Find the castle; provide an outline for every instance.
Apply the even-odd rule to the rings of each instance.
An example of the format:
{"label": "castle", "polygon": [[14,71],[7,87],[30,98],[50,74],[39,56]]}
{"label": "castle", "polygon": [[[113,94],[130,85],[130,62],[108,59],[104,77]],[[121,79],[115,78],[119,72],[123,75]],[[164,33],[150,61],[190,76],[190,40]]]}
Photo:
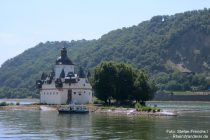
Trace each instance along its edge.
{"label": "castle", "polygon": [[54,70],[48,75],[47,75],[43,73],[40,80],[37,80],[36,83],[37,88],[40,90],[40,103],[45,104],[68,104],[72,103],[77,104],[83,104],[92,102],[92,88],[85,75],[82,69],[80,68],[78,74],[75,73],[74,67],[75,67],[71,60],[68,57],[66,48],[62,48],[61,51],[61,56],[58,57],[55,64]]}

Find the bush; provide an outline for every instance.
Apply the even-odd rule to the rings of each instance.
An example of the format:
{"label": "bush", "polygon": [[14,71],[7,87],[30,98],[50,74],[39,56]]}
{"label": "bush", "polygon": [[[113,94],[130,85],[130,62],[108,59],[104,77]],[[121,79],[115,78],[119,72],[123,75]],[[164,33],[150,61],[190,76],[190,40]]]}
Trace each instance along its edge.
{"label": "bush", "polygon": [[160,112],[160,108],[147,106],[143,106],[139,103],[137,102],[135,105],[136,112],[137,111],[143,111],[147,112],[145,111],[149,112],[153,111],[155,113],[156,112]]}
{"label": "bush", "polygon": [[140,103],[138,101],[135,105],[136,112],[137,111],[142,111],[142,107]]}
{"label": "bush", "polygon": [[19,101],[18,103],[17,101],[16,105],[20,105]]}
{"label": "bush", "polygon": [[1,102],[0,105],[1,106],[7,106],[9,104],[5,102]]}
{"label": "bush", "polygon": [[151,108],[153,107],[146,106],[142,107],[142,111],[144,111],[147,112],[145,111],[149,112],[153,109]]}
{"label": "bush", "polygon": [[95,97],[93,97],[93,104],[102,104],[104,102]]}

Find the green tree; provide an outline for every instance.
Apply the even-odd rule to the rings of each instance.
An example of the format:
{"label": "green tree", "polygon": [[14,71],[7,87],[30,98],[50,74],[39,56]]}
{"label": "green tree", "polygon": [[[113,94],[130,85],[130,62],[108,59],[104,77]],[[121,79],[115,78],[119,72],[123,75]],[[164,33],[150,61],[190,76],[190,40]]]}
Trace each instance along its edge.
{"label": "green tree", "polygon": [[95,69],[92,82],[92,85],[95,92],[96,97],[102,100],[106,103],[107,103],[107,100],[111,98],[113,96],[116,89],[115,88],[116,79],[117,75],[117,71],[116,67],[113,62],[104,62],[95,68]]}
{"label": "green tree", "polygon": [[156,87],[154,81],[149,81],[149,78],[147,74],[142,70],[141,70],[139,71],[138,71],[136,76],[137,76],[134,83],[133,97],[136,101],[142,103],[140,104],[145,105],[145,101],[152,99],[154,96],[155,90],[156,92]]}
{"label": "green tree", "polygon": [[134,71],[132,67],[130,65],[122,63],[116,63],[115,66],[116,64],[117,72],[117,76],[115,82],[116,82],[115,85],[115,90],[113,98],[120,102],[129,99],[130,93],[131,93],[133,89],[134,77],[134,73],[133,73]]}
{"label": "green tree", "polygon": [[96,97],[102,100],[106,103],[111,98],[115,99],[118,103],[121,103],[130,99],[134,100],[139,101],[143,104],[148,100],[152,99],[154,95],[155,89],[156,91],[154,82],[149,81],[149,79],[147,75],[142,71],[136,70],[131,66],[127,64],[122,63],[110,62],[103,62],[98,66],[96,67],[92,81],[93,88],[95,92]]}

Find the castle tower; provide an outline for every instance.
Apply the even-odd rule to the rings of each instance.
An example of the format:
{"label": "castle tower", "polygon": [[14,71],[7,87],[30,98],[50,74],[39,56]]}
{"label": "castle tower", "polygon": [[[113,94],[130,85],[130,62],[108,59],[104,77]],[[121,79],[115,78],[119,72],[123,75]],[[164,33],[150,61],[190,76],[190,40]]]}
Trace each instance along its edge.
{"label": "castle tower", "polygon": [[67,55],[67,51],[65,47],[61,49],[61,55],[57,58],[55,68],[55,77],[56,79],[59,78],[62,71],[63,69],[65,74],[66,74],[65,76],[70,72],[74,73],[74,65],[70,59],[69,59]]}

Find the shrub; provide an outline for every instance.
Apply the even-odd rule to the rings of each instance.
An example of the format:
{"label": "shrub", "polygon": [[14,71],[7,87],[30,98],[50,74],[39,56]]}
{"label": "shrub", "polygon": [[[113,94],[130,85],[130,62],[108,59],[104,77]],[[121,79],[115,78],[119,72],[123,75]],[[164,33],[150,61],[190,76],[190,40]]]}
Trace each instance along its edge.
{"label": "shrub", "polygon": [[5,102],[1,102],[0,105],[1,106],[7,106],[9,104]]}
{"label": "shrub", "polygon": [[95,97],[93,97],[93,104],[102,104],[103,102],[97,98]]}
{"label": "shrub", "polygon": [[14,103],[10,103],[7,105],[14,105]]}
{"label": "shrub", "polygon": [[136,112],[137,111],[142,111],[149,112],[153,111],[155,113],[156,112],[160,112],[160,108],[147,106],[143,106],[139,103],[137,102],[135,105]]}
{"label": "shrub", "polygon": [[148,106],[144,106],[143,108],[142,106],[142,111],[146,111],[149,112],[153,109],[152,108]]}
{"label": "shrub", "polygon": [[138,101],[135,105],[136,112],[137,111],[141,111],[142,109],[142,107],[140,103]]}

